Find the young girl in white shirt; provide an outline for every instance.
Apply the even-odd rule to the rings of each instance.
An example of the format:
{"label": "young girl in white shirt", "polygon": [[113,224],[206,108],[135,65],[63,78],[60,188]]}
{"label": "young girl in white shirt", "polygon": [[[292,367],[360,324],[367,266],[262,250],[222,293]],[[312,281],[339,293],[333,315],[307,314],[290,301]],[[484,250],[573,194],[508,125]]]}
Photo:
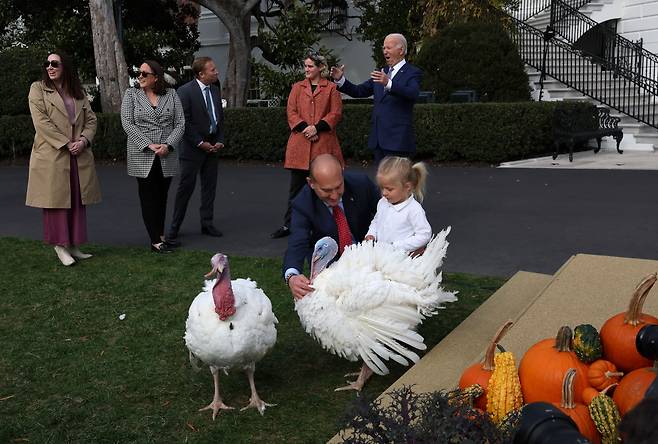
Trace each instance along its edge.
{"label": "young girl in white shirt", "polygon": [[386,242],[408,253],[413,253],[425,246],[431,240],[432,230],[420,203],[423,199],[426,180],[428,172],[424,163],[420,162],[413,164],[409,159],[402,157],[387,157],[380,162],[376,178],[383,197],[378,202],[376,215],[372,221],[365,239],[380,242]]}

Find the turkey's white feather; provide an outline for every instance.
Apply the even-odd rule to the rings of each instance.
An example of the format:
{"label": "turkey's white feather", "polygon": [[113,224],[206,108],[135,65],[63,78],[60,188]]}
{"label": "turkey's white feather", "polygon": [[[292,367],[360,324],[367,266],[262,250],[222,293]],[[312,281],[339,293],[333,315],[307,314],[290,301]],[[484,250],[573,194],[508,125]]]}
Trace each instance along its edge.
{"label": "turkey's white feather", "polygon": [[186,324],[185,343],[190,352],[197,358],[210,366],[223,369],[252,367],[275,345],[277,334],[275,326],[278,321],[272,311],[271,302],[255,282],[249,279],[231,280],[235,301],[236,314],[222,322],[216,312],[212,294],[212,290],[216,279],[206,281],[203,289],[193,301],[189,309]]}
{"label": "turkey's white feather", "polygon": [[388,374],[388,369],[384,361],[393,360],[403,365],[418,361],[419,356],[409,348],[425,350],[424,338],[413,329],[426,318],[436,314],[442,303],[456,301],[455,293],[444,291],[440,286],[442,275],[438,270],[446,254],[448,243],[446,238],[451,228],[446,228],[428,244],[423,256],[413,258],[385,243],[364,242],[346,248],[340,259],[321,272],[313,281],[314,292],[295,302],[295,309],[306,332],[313,336],[327,350],[351,361],[361,359],[377,374]]}

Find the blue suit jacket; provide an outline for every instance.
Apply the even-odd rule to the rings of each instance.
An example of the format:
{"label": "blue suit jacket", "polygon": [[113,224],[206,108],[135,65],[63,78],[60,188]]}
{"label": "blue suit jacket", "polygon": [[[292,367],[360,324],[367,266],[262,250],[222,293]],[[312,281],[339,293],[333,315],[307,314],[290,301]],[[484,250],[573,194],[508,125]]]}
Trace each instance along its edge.
{"label": "blue suit jacket", "polygon": [[[372,150],[378,147],[385,150],[412,153],[416,151],[416,144],[413,126],[413,107],[419,94],[422,72],[418,67],[406,62],[395,75],[393,79],[390,91],[386,91],[383,85],[370,79],[358,85],[351,84],[347,79],[339,91],[348,95],[360,98],[373,96],[374,104],[372,115],[372,124],[367,146]],[[384,70],[388,73],[388,67]]]}
{"label": "blue suit jacket", "polygon": [[[197,146],[208,137],[210,126],[210,118],[206,107],[206,103],[201,90],[196,80],[193,80],[179,87],[177,93],[181,101],[183,107],[185,118],[185,131],[178,155],[179,159],[195,160],[200,161],[204,159],[208,154]],[[216,116],[217,125],[216,142],[224,143],[224,132],[223,134],[224,118],[221,97],[221,91],[219,87],[213,84],[210,91]]]}
{"label": "blue suit jacket", "polygon": [[[291,232],[283,263],[283,273],[290,268],[296,268],[299,272],[303,270],[304,261],[311,255],[315,242],[324,236],[330,236],[338,242],[338,236],[337,227],[332,214],[307,183],[292,202]],[[366,175],[359,173],[344,173],[345,190],[342,199],[345,214],[352,234],[357,242],[362,241],[376,212],[377,203],[381,196],[379,190],[375,185]]]}

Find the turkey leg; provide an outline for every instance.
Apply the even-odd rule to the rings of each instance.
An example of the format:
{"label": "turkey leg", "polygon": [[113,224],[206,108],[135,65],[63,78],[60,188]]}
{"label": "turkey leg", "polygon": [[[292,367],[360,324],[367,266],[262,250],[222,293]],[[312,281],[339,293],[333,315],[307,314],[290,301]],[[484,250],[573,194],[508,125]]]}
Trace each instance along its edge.
{"label": "turkey leg", "polygon": [[263,401],[259,396],[256,390],[254,379],[254,374],[255,370],[254,367],[246,367],[245,371],[249,380],[251,391],[251,395],[249,404],[241,409],[241,412],[249,408],[256,408],[262,416],[263,415],[266,407],[276,406],[276,404],[269,404]]}
{"label": "turkey leg", "polygon": [[220,396],[219,391],[219,368],[211,367],[210,369],[213,376],[214,384],[214,394],[213,401],[207,406],[203,408],[199,409],[199,411],[203,411],[212,409],[213,413],[212,417],[214,422],[219,410],[231,410],[234,408],[224,404]]}
{"label": "turkey leg", "polygon": [[356,381],[352,382],[348,385],[343,387],[336,388],[335,391],[355,390],[360,392],[367,381],[372,375],[373,371],[364,363],[362,366],[361,370]]}

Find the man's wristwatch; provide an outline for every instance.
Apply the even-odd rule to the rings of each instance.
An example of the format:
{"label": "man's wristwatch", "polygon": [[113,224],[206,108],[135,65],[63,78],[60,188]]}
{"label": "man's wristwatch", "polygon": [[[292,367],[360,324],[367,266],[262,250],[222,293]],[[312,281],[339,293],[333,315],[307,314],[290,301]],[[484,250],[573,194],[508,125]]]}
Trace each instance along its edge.
{"label": "man's wristwatch", "polygon": [[290,274],[286,275],[284,279],[285,279],[286,286],[290,287],[289,282],[292,277],[298,275],[295,273],[288,273]]}

